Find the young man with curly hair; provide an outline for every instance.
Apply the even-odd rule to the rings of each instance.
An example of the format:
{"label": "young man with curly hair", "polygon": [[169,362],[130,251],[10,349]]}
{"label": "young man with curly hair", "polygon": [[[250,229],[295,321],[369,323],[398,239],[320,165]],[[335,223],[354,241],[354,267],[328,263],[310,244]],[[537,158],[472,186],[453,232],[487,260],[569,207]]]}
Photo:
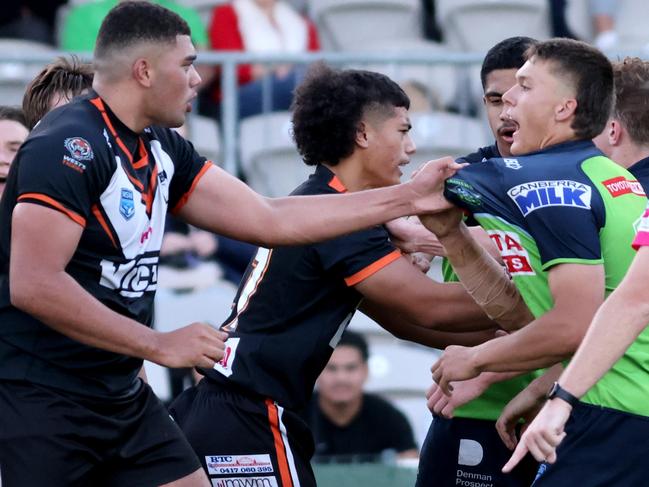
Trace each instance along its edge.
{"label": "young man with curly hair", "polygon": [[[262,485],[303,486],[316,485],[309,463],[314,448],[311,432],[297,413],[308,403],[316,379],[325,366],[344,329],[358,307],[396,335],[437,347],[460,342],[480,342],[493,336],[493,323],[485,319],[458,283],[444,284],[433,282],[417,269],[394,247],[384,226],[378,226],[321,243],[300,246],[259,249],[235,297],[232,313],[221,328],[229,332],[224,358],[212,369],[200,369],[206,378],[179,397],[170,409],[215,485],[241,478],[244,473],[253,473]],[[410,136],[409,100],[398,85],[382,74],[352,70],[338,71],[321,64],[314,66],[295,93],[293,123],[295,141],[305,163],[315,167],[315,172],[292,193],[298,195],[349,193],[399,184],[402,167],[416,148]],[[248,470],[243,462],[252,463]]]}

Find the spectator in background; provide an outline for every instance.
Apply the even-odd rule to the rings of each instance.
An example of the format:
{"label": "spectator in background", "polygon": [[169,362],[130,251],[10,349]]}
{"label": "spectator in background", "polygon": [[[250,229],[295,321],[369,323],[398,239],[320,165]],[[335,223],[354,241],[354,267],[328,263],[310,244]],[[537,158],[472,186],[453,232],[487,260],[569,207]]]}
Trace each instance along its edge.
{"label": "spectator in background", "polygon": [[49,44],[54,44],[53,32],[58,7],[66,3],[68,0],[50,0],[46,1],[38,0],[11,0],[13,1],[3,2],[0,11],[0,38],[13,38],[32,41]]}
{"label": "spectator in background", "polygon": [[307,409],[306,418],[314,436],[315,444],[314,462],[378,461],[391,450],[400,458],[418,458],[418,452],[411,427],[405,415],[381,397],[362,392],[368,377],[368,346],[366,340],[360,335],[351,331],[345,331],[342,336],[328,363],[320,375],[316,383],[317,389]]}
{"label": "spectator in background", "polygon": [[[280,0],[234,0],[227,4],[218,6],[214,9],[209,34],[211,47],[215,50],[231,50],[258,53],[296,53],[320,50],[319,41],[314,24],[302,16],[287,2]],[[242,118],[266,111],[279,110],[287,110],[290,105],[293,91],[300,77],[300,70],[287,64],[271,67],[259,64],[239,65],[238,71],[239,95],[239,117]],[[216,116],[220,115],[221,91],[218,80],[205,110]],[[265,86],[269,91],[268,97],[263,95]]]}
{"label": "spectator in background", "polygon": [[425,38],[431,40],[438,42],[442,42],[443,40],[442,30],[437,22],[435,0],[421,0],[422,17],[423,25],[423,33]]}
{"label": "spectator in background", "polygon": [[61,57],[44,67],[42,71],[31,81],[26,90],[22,104],[27,126],[31,130],[43,117],[49,111],[67,103],[74,97],[87,92],[92,86],[93,72],[91,63],[83,63],[75,55],[69,58]]}
{"label": "spectator in background", "polygon": [[[93,51],[100,25],[110,10],[122,0],[98,0],[73,6],[66,17],[62,28],[61,39],[61,49],[68,51],[89,52]],[[176,13],[189,25],[191,32],[191,40],[197,49],[207,48],[208,44],[207,32],[198,13],[192,9],[171,0],[149,0]]]}
{"label": "spectator in background", "polygon": [[23,112],[18,108],[4,106],[0,106],[0,196],[2,195],[10,167],[19,148],[27,137],[29,133]]}
{"label": "spectator in background", "polygon": [[567,23],[566,14],[567,0],[549,0],[549,11],[551,32],[553,37],[566,37],[576,39],[577,37],[571,30]]}
{"label": "spectator in background", "polygon": [[615,13],[618,7],[618,0],[589,0],[589,5],[593,23],[595,37],[593,43],[598,48],[602,50],[606,50],[614,48],[618,42],[618,35],[615,29]]}

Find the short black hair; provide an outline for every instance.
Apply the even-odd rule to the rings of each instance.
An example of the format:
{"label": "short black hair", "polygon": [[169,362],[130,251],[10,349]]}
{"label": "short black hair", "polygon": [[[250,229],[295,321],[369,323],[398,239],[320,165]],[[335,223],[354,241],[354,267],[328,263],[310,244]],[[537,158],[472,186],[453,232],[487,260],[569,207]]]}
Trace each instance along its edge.
{"label": "short black hair", "polygon": [[487,77],[492,71],[504,69],[517,69],[523,66],[526,60],[525,54],[528,48],[539,41],[532,38],[523,36],[517,36],[505,39],[493,46],[486,54],[481,67],[480,76],[483,89],[486,87],[486,81]]}
{"label": "short black hair", "polygon": [[97,37],[94,54],[95,58],[103,58],[109,51],[126,48],[140,42],[174,43],[177,35],[190,35],[190,29],[187,23],[177,14],[161,6],[145,1],[126,1],[118,3],[103,20]]}
{"label": "short black hair", "polygon": [[410,108],[410,100],[399,85],[383,74],[360,70],[340,70],[334,69],[323,63],[317,63],[309,69],[304,80],[296,89],[292,106],[293,136],[299,152],[307,165],[314,165],[326,162],[334,166],[353,153],[356,134],[363,116],[371,111],[386,118],[392,116],[396,107]]}
{"label": "short black hair", "polygon": [[531,46],[526,53],[527,59],[547,61],[551,63],[551,72],[557,77],[565,79],[574,87],[577,106],[571,127],[579,139],[591,139],[600,134],[605,127],[613,107],[614,97],[614,78],[612,64],[606,56],[596,48],[584,42],[565,38],[557,38],[537,43]]}
{"label": "short black hair", "polygon": [[18,122],[27,128],[28,126],[23,112],[21,108],[17,107],[9,106],[4,106],[0,105],[0,120],[6,120]]}
{"label": "short black hair", "polygon": [[345,330],[341,337],[340,341],[338,342],[337,347],[344,346],[355,348],[360,352],[363,362],[367,362],[369,357],[368,345],[367,342],[363,336],[357,333],[350,330]]}

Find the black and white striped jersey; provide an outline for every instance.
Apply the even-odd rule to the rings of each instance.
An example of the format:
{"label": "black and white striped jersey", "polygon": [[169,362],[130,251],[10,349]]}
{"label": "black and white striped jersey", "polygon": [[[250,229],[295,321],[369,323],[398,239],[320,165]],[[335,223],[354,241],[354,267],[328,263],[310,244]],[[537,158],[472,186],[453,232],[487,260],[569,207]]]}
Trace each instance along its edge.
{"label": "black and white striped jersey", "polygon": [[61,212],[83,227],[79,244],[66,270],[85,290],[113,310],[147,325],[151,324],[153,299],[157,282],[157,267],[167,210],[181,208],[199,179],[211,165],[195,152],[192,145],[169,128],[149,127],[140,134],[134,133],[118,120],[97,94],[91,93],[49,113],[37,126],[17,154],[0,208],[0,373],[0,378],[26,380],[84,394],[115,395],[127,393],[133,385],[142,361],[89,347],[58,333],[35,318],[11,306],[9,295],[9,268],[11,217],[15,205],[24,202],[46,206]]}

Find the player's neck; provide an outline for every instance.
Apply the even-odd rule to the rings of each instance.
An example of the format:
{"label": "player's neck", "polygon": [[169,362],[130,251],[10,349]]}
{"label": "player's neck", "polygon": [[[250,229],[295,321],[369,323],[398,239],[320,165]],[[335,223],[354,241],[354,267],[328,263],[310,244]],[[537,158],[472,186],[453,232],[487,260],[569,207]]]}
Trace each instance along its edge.
{"label": "player's neck", "polygon": [[318,404],[321,411],[329,421],[337,426],[342,427],[346,426],[351,423],[356,416],[360,413],[363,403],[363,396],[361,395],[349,402],[339,403],[326,400],[321,396],[318,396]]}
{"label": "player's neck", "polygon": [[363,165],[356,160],[352,157],[342,160],[335,166],[323,164],[333,172],[346,188],[348,192],[354,192],[374,188],[375,186],[368,184],[363,176]]}
{"label": "player's neck", "polygon": [[136,133],[140,133],[148,126],[152,123],[143,115],[137,99],[135,100],[128,94],[132,91],[128,87],[118,83],[109,84],[105,83],[94,83],[93,88],[102,99],[110,108],[114,115],[127,127]]}
{"label": "player's neck", "polygon": [[648,157],[649,157],[649,147],[637,145],[629,142],[615,147],[611,152],[610,157],[616,163],[625,168],[629,168],[639,161]]}
{"label": "player's neck", "polygon": [[540,145],[539,150],[541,150],[560,144],[572,141],[576,141],[580,139],[571,128],[566,124],[557,124],[550,130],[546,134],[542,139]]}

